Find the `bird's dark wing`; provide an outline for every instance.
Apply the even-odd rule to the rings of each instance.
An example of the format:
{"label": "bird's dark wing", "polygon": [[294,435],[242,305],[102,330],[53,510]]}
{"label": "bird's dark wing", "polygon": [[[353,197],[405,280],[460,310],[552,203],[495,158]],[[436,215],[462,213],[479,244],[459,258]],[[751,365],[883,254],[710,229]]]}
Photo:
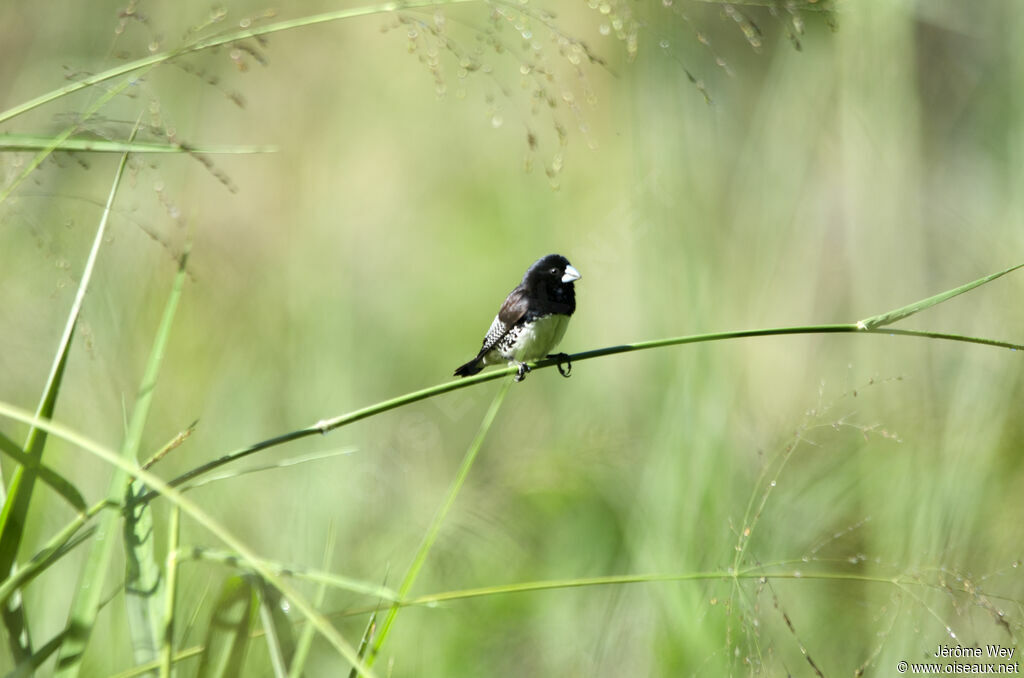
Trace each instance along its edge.
{"label": "bird's dark wing", "polygon": [[491,350],[497,346],[513,327],[523,319],[527,312],[528,302],[525,287],[517,286],[507,297],[494,320],[485,337],[480,351],[477,358],[481,358]]}

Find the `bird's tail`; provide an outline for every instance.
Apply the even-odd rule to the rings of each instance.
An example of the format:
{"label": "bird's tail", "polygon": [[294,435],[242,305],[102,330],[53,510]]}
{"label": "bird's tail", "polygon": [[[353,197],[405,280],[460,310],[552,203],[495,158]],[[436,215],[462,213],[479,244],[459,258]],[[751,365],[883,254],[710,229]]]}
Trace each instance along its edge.
{"label": "bird's tail", "polygon": [[454,376],[462,377],[466,377],[479,373],[483,368],[482,362],[479,358],[475,358],[455,369]]}

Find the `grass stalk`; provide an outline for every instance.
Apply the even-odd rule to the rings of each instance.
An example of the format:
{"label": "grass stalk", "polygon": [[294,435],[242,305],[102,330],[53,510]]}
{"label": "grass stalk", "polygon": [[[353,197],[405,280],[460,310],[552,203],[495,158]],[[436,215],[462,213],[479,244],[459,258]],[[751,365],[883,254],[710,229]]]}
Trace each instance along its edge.
{"label": "grass stalk", "polygon": [[[163,605],[162,577],[153,554],[151,510],[137,511],[134,505],[127,512],[124,525],[128,575],[126,583],[126,596],[137,662],[157,659],[157,649],[162,639]],[[78,675],[100,604],[100,599],[113,553],[117,524],[122,515],[111,511],[100,521],[90,555],[82,569],[79,588],[73,600],[67,627],[70,632],[58,656],[57,675],[72,678]],[[138,463],[138,453],[177,308],[187,276],[188,251],[180,259],[177,274],[163,313],[143,375],[120,456],[129,463]],[[122,468],[114,471],[107,499],[112,502],[121,502],[130,483],[128,471]]]}
{"label": "grass stalk", "polygon": [[84,511],[88,508],[85,500],[79,491],[72,483],[53,468],[42,463],[39,459],[29,455],[12,440],[0,432],[0,451],[10,457],[21,466],[32,466],[37,476],[37,479],[47,485],[78,511]]}
{"label": "grass stalk", "polygon": [[34,109],[74,93],[136,71],[156,66],[182,56],[233,43],[293,29],[374,14],[434,6],[475,2],[479,0],[413,0],[400,2],[389,2],[339,10],[293,19],[253,26],[198,39],[181,47],[156,53],[117,66],[43,94],[4,111],[0,112],[0,124]]}
{"label": "grass stalk", "polygon": [[[742,330],[691,335],[618,345],[568,355],[568,359],[573,363],[620,354],[665,347],[736,339],[772,336],[852,333],[924,338],[973,344],[1024,351],[1024,344],[992,339],[931,331],[888,328],[882,329],[860,329],[856,323],[817,325]],[[333,430],[399,407],[515,374],[518,368],[512,366],[493,370],[466,378],[446,382],[408,393],[271,438],[223,455],[199,466],[169,481],[169,486],[176,487],[230,463],[264,450],[314,435],[325,434]],[[558,359],[544,359],[530,364],[532,370],[539,370],[559,365]],[[139,497],[137,501],[149,501],[156,495],[152,491]]]}
{"label": "grass stalk", "polygon": [[[40,475],[41,460],[47,437],[45,431],[31,427],[24,448],[26,462],[14,469],[0,516],[0,573],[14,575],[16,557],[21,543],[36,480]],[[110,214],[127,162],[126,153],[120,161],[78,286],[36,414],[37,418],[48,419],[52,417],[70,350],[71,342],[106,232]],[[8,603],[2,606],[2,618],[7,631],[9,645],[18,664],[32,655],[30,638],[20,595],[15,591]]]}
{"label": "grass stalk", "polygon": [[107,501],[103,500],[91,507],[87,511],[80,513],[67,525],[46,543],[41,550],[11,576],[0,583],[0,604],[6,604],[10,597],[44,571],[53,563],[67,553],[82,540],[75,540],[76,536],[84,525],[103,509],[111,507]]}
{"label": "grass stalk", "polygon": [[[513,382],[510,377],[500,387],[483,419],[476,435],[471,443],[451,484],[445,499],[430,525],[399,588],[399,599],[403,599],[408,595],[418,576],[448,514],[453,506],[503,402]],[[392,604],[378,634],[370,646],[366,659],[367,665],[372,666],[396,619],[400,605]],[[349,678],[355,678],[353,673]]]}
{"label": "grass stalk", "polygon": [[[306,624],[302,630],[296,643],[295,651],[289,669],[288,678],[300,678],[303,673],[306,661],[307,661],[314,637],[315,629],[311,624]],[[335,532],[333,526],[328,532],[321,566],[324,571],[328,570],[335,546]],[[326,583],[321,582],[314,596],[313,603],[318,609],[323,606],[328,588]]]}
{"label": "grass stalk", "polygon": [[[375,597],[392,602],[398,601],[400,597],[398,593],[382,585],[367,582],[321,570],[311,570],[289,564],[260,558],[259,561],[263,567],[279,576],[317,583],[328,587],[353,593]],[[236,568],[244,559],[237,553],[204,548],[179,549],[178,558],[179,562],[187,559],[219,563]]]}
{"label": "grass stalk", "polygon": [[164,154],[198,153],[205,154],[252,154],[277,152],[277,148],[273,146],[194,146],[177,143],[165,143],[150,141],[126,141],[86,138],[66,138],[54,147],[54,138],[49,136],[18,134],[0,134],[0,152],[54,151],[105,153]]}
{"label": "grass stalk", "polygon": [[173,664],[175,600],[176,596],[178,560],[177,556],[180,534],[180,509],[176,506],[172,506],[170,514],[168,528],[168,549],[165,566],[166,576],[163,629],[162,644],[160,650],[160,657],[159,674],[160,678],[170,678]]}
{"label": "grass stalk", "polygon": [[[281,577],[263,564],[256,554],[218,522],[211,517],[196,504],[157,476],[124,459],[116,452],[62,425],[36,417],[32,413],[0,401],[0,416],[41,428],[49,434],[56,436],[136,478],[140,479],[197,522],[228,547],[238,552],[240,559],[259,575],[274,585],[335,649],[343,657],[358,668],[360,675],[372,678],[375,674],[358,659],[354,649],[337,631],[324,616],[316,610]],[[157,666],[155,662],[147,670]]]}

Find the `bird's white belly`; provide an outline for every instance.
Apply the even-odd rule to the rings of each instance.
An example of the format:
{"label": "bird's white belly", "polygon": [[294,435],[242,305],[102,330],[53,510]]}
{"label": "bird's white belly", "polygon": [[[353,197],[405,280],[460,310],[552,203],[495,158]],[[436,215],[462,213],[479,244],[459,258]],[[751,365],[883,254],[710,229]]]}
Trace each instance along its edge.
{"label": "bird's white belly", "polygon": [[559,343],[565,334],[569,320],[568,316],[560,314],[552,314],[524,327],[513,345],[511,359],[521,362],[533,361],[547,356]]}

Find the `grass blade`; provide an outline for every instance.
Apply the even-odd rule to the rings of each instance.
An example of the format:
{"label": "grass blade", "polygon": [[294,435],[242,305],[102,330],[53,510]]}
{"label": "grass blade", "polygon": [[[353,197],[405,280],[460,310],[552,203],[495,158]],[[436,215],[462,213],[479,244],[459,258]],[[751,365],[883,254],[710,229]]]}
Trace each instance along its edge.
{"label": "grass blade", "polygon": [[[14,573],[16,556],[22,541],[23,532],[47,436],[45,431],[31,427],[24,448],[28,463],[17,467],[12,475],[7,496],[0,514],[0,574]],[[57,351],[36,415],[40,419],[52,418],[69,353],[70,345],[106,230],[111,210],[127,161],[127,155],[123,155],[119,164],[81,278]],[[20,662],[31,655],[31,644],[20,595],[15,593],[10,605],[2,606],[2,618],[7,631],[9,645],[16,661]]]}
{"label": "grass blade", "polygon": [[259,579],[260,605],[260,616],[274,673],[277,678],[286,678],[288,669],[295,652],[295,641],[291,623],[282,607],[283,597],[277,590],[263,581]]}
{"label": "grass blade", "polygon": [[40,463],[24,451],[12,440],[0,432],[0,451],[9,456],[21,466],[29,466],[34,465],[39,480],[50,487],[76,509],[80,512],[84,512],[87,508],[86,502],[75,486],[51,467]]}
{"label": "grass blade", "polygon": [[[195,146],[176,143],[165,143],[149,141],[123,141],[94,138],[52,136],[0,133],[0,152],[52,151],[106,153],[156,153],[247,154],[270,153],[276,152],[277,148],[273,146]],[[55,146],[54,141],[60,139]]]}
{"label": "grass blade", "polygon": [[[162,582],[154,554],[151,515],[146,505],[135,504],[125,514],[124,531],[128,564],[126,595],[137,662],[156,660],[163,633],[161,625],[164,618]],[[100,522],[90,555],[82,570],[79,589],[73,601],[68,626],[71,632],[59,655],[57,675],[69,677],[77,676],[99,607],[100,597],[113,552],[116,523],[121,514],[109,512]],[[154,340],[141,382],[121,453],[122,459],[137,463],[138,452],[162,361],[186,277],[188,252],[180,258],[178,271]],[[108,499],[116,503],[122,500],[128,487],[128,474],[122,469],[116,469],[111,482]],[[133,491],[143,489],[132,485]]]}
{"label": "grass blade", "polygon": [[[512,383],[512,379],[506,379],[495,396],[481,423],[479,430],[469,447],[445,498],[427,531],[399,589],[399,597],[402,601],[407,597],[439,533],[444,520],[452,507],[506,396]],[[390,608],[378,636],[371,646],[366,661],[367,665],[372,666],[395,620],[401,605],[395,602]],[[355,678],[354,670],[349,678]]]}
{"label": "grass blade", "polygon": [[197,675],[201,678],[214,678],[242,676],[245,657],[248,646],[251,629],[255,619],[258,604],[256,592],[248,577],[235,575],[229,578],[225,583],[211,618]]}
{"label": "grass blade", "polygon": [[[265,571],[274,572],[277,576],[299,579],[358,594],[376,597],[392,602],[400,600],[398,594],[387,587],[324,571],[312,570],[288,564],[260,558],[246,561],[250,566],[257,562]],[[178,559],[186,558],[220,563],[230,567],[237,567],[243,559],[239,553],[214,550],[206,548],[196,547],[184,550]]]}
{"label": "grass blade", "polygon": [[[146,505],[135,504],[125,512],[123,530],[126,555],[126,603],[136,662],[143,663],[159,658],[158,648],[165,637],[166,614],[164,592],[165,582],[156,558],[152,514]],[[138,462],[138,453],[156,382],[177,307],[187,276],[188,252],[181,259],[142,381],[122,452],[123,458]],[[136,479],[128,490],[129,498],[145,490],[144,484]],[[112,483],[111,489],[112,497],[123,490],[123,478],[120,487]],[[117,515],[110,515],[111,522],[117,519]]]}
{"label": "grass blade", "polygon": [[[125,78],[123,81],[112,87],[91,104],[81,115],[81,121],[65,129],[57,135],[28,162],[23,171],[19,174],[5,187],[0,192],[0,203],[4,202],[17,187],[56,149],[76,132],[84,121],[88,120],[107,103],[134,83],[137,78]],[[111,195],[111,201],[116,190],[128,153],[123,155]],[[128,143],[133,143],[138,127],[138,121],[131,135]],[[110,201],[104,213],[104,223],[109,212]]]}
{"label": "grass blade", "polygon": [[18,569],[15,573],[0,584],[0,604],[6,605],[8,600],[24,586],[61,557],[84,540],[78,532],[95,514],[107,507],[107,502],[103,501],[77,516],[45,545],[28,563]]}
{"label": "grass blade", "polygon": [[212,483],[231,479],[252,473],[256,473],[271,470],[288,467],[354,453],[357,448],[353,447],[327,450],[275,461],[265,464],[236,470],[203,478],[195,482],[182,486],[183,491],[191,490]]}
{"label": "grass blade", "polygon": [[67,631],[61,631],[25,660],[18,665],[15,670],[7,674],[7,678],[31,678],[39,667],[46,662],[49,658],[62,644]]}
{"label": "grass blade", "polygon": [[[438,5],[437,0],[407,0],[403,2],[390,2],[349,8],[230,31],[193,41],[182,47],[150,55],[115,67],[43,94],[4,111],[0,111],[0,124],[29,111],[76,92],[139,70],[151,68],[181,56],[249,39],[284,31],[362,16]],[[446,4],[468,3],[476,0],[447,0]]]}
{"label": "grass blade", "polygon": [[[314,638],[315,629],[308,623],[304,627],[296,644],[295,650],[288,674],[288,678],[301,678]],[[322,564],[322,569],[326,571],[330,568],[330,561],[334,550],[335,538],[335,532],[333,525],[328,531]],[[313,600],[313,605],[320,609],[326,599],[327,585],[322,582],[318,587]],[[362,657],[361,653],[357,656]]]}
{"label": "grass blade", "polygon": [[[260,558],[231,532],[210,516],[195,503],[157,476],[125,459],[121,455],[89,438],[64,426],[35,416],[30,412],[0,401],[0,415],[25,424],[43,429],[51,435],[56,436],[128,474],[144,481],[152,490],[166,498],[222,542],[238,553],[239,558],[284,594],[295,608],[301,612],[317,630],[346,661],[357,667],[360,674],[369,678],[374,678],[374,672],[357,657],[355,650],[340,634],[327,619],[296,591],[277,573],[268,568]],[[153,661],[143,673],[157,667],[158,663]],[[183,651],[180,656],[191,656],[188,651]]]}
{"label": "grass blade", "polygon": [[869,330],[891,324],[985,284],[1005,275],[1019,268],[1024,267],[1024,262],[984,277],[961,286],[894,310],[859,321],[856,326],[862,330]]}
{"label": "grass blade", "polygon": [[174,642],[174,620],[178,556],[177,552],[180,534],[179,526],[180,522],[180,508],[175,506],[171,509],[168,528],[168,550],[166,560],[165,612],[163,641],[160,653],[160,678],[170,678],[171,674]]}

